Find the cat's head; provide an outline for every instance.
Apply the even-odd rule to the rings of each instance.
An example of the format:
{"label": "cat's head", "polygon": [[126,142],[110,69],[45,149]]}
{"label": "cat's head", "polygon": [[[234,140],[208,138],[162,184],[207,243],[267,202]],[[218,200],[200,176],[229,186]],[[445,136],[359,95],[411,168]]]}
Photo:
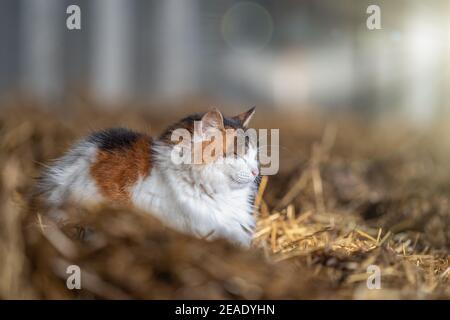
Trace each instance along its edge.
{"label": "cat's head", "polygon": [[220,111],[215,108],[203,114],[190,115],[169,127],[160,138],[166,145],[171,147],[175,158],[171,158],[175,162],[183,156],[183,163],[178,162],[180,170],[189,170],[212,182],[225,183],[232,188],[241,188],[253,183],[259,174],[259,167],[257,157],[257,142],[256,131],[248,130],[248,125],[255,112],[255,107],[233,117],[224,117]]}

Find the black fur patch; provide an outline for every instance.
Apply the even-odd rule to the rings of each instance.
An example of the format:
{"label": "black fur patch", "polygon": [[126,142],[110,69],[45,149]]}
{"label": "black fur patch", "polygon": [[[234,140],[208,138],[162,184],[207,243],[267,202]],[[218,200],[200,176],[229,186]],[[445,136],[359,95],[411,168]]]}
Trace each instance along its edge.
{"label": "black fur patch", "polygon": [[223,118],[224,122],[224,127],[227,128],[239,129],[240,127],[242,130],[242,126],[241,124],[238,120],[231,118],[225,118],[225,117]]}
{"label": "black fur patch", "polygon": [[107,129],[94,133],[88,137],[88,141],[96,144],[99,149],[106,151],[113,151],[119,149],[125,149],[131,147],[137,140],[140,136],[140,134],[124,128],[110,128],[112,129]]}
{"label": "black fur patch", "polygon": [[[237,120],[232,118],[228,118],[223,116],[223,121],[225,129],[226,128],[232,128],[237,129],[242,128],[242,127],[241,123]],[[186,117],[181,120],[180,122],[187,122],[200,121],[202,118],[204,114],[198,114],[198,113]]]}
{"label": "black fur patch", "polygon": [[[186,117],[182,119],[178,122],[170,126],[161,134],[160,139],[169,139],[169,138],[173,131],[179,128],[184,128],[188,130],[192,135],[193,131],[193,125],[194,121],[200,121],[205,113],[196,113]],[[231,128],[234,129],[243,129],[241,124],[237,119],[223,117],[223,120],[225,129]]]}

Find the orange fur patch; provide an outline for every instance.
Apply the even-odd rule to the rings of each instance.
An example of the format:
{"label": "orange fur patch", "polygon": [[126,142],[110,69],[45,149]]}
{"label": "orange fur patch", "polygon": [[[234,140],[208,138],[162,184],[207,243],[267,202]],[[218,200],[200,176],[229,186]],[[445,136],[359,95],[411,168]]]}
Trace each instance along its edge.
{"label": "orange fur patch", "polygon": [[[236,135],[235,131],[231,132],[226,132],[225,129],[220,130],[222,141],[221,145],[223,150],[215,150],[213,147],[211,154],[207,154],[207,147],[214,143],[214,139],[202,141],[201,151],[202,149],[202,164],[206,164],[209,162],[217,160],[220,156],[226,156],[234,148]],[[233,129],[232,127],[228,129]],[[209,161],[204,160],[208,159]]]}
{"label": "orange fur patch", "polygon": [[[200,165],[209,163],[218,159],[218,157],[230,154],[232,150],[237,150],[236,145],[237,147],[236,138],[237,136],[236,131],[239,127],[239,125],[230,125],[226,123],[231,119],[225,118],[226,120],[222,128],[218,129],[221,131],[223,139],[222,144],[222,150],[216,150],[213,148],[206,149],[214,142],[210,140],[202,141],[199,147],[201,151],[200,156],[195,157],[196,147],[191,149],[192,157],[196,161],[200,160]],[[193,137],[194,131],[194,121],[201,121],[202,115],[194,115],[183,120],[169,127],[160,137],[161,141],[169,145],[176,145],[181,141],[175,141],[171,139],[172,132],[177,129],[186,129]],[[231,134],[225,131],[227,130],[231,130]],[[211,154],[207,154],[209,150],[211,150]]]}
{"label": "orange fur patch", "polygon": [[95,163],[91,166],[90,173],[102,195],[111,201],[123,204],[128,204],[130,200],[129,188],[141,177],[145,177],[150,174],[151,166],[151,141],[148,136],[142,135],[128,148],[124,148],[110,151],[98,150]]}

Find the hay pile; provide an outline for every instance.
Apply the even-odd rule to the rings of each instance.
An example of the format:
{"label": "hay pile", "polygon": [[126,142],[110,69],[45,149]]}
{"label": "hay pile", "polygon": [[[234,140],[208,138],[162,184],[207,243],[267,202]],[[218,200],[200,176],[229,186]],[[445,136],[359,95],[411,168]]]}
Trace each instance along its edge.
{"label": "hay pile", "polygon": [[[263,179],[256,199],[258,222],[253,248],[250,252],[242,251],[220,241],[211,243],[181,235],[165,228],[148,215],[121,208],[72,208],[73,223],[60,230],[45,221],[45,213],[30,209],[27,195],[44,163],[62,153],[68,145],[91,130],[112,125],[125,125],[155,134],[179,114],[159,117],[148,112],[106,114],[76,105],[72,106],[73,113],[58,116],[21,105],[17,105],[0,113],[0,171],[1,175],[0,250],[0,298],[169,298],[291,299],[320,298],[449,298],[450,195],[449,144],[439,126],[424,134],[415,134],[405,129],[389,130],[385,127],[361,125],[356,120],[338,119],[331,125],[318,117],[292,121],[289,117],[258,114],[256,126],[280,129],[281,166],[279,175]],[[82,290],[67,290],[65,283],[67,265],[78,264],[82,270]],[[381,271],[381,290],[368,290],[366,286],[368,265],[377,265]],[[90,228],[96,230],[88,242],[83,236]]]}

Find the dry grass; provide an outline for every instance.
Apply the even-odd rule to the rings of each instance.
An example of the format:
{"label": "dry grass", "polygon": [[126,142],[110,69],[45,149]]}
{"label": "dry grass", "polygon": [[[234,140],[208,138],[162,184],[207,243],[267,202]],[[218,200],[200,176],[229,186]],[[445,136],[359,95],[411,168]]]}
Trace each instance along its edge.
{"label": "dry grass", "polygon": [[[107,115],[75,105],[74,109],[83,110],[64,117],[17,106],[0,114],[0,170],[1,174],[0,253],[0,298],[163,298],[297,299],[336,298],[397,298],[418,299],[449,298],[450,206],[448,196],[450,191],[449,146],[443,127],[437,126],[432,130],[420,134],[404,129],[390,130],[388,125],[361,125],[357,120],[339,119],[331,125],[316,117],[293,121],[287,117],[258,115],[260,127],[281,128],[281,169],[279,175],[263,179],[256,199],[258,222],[253,248],[250,252],[239,250],[221,241],[209,243],[172,232],[147,215],[121,208],[72,208],[73,223],[60,230],[45,221],[45,213],[30,209],[27,195],[44,162],[61,154],[68,145],[91,129],[120,124],[155,133],[177,115],[159,118],[148,112],[133,115],[122,113]],[[70,291],[65,287],[66,266],[77,263],[83,270],[82,291]],[[368,290],[366,286],[368,265],[379,265],[382,277],[380,290]],[[87,227],[96,230],[89,241],[78,240]]]}

